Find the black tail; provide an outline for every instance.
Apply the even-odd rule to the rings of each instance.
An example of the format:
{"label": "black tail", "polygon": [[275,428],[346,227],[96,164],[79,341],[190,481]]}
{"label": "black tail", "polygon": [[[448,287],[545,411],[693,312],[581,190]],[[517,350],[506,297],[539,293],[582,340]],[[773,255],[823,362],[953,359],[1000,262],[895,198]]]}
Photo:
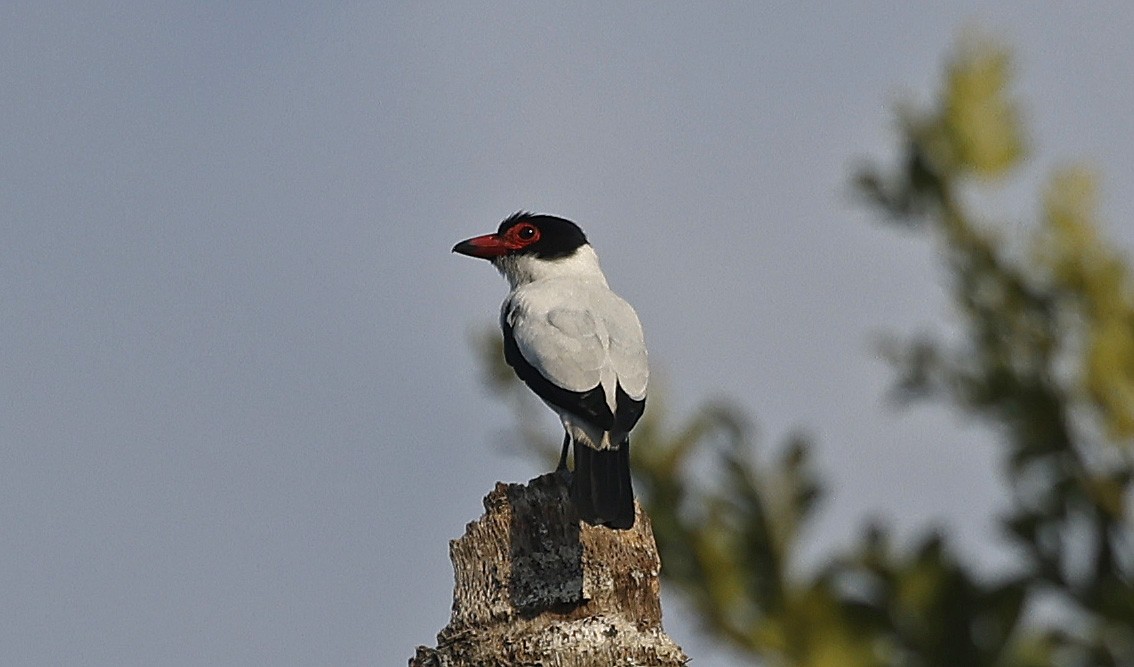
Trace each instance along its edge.
{"label": "black tail", "polygon": [[574,446],[575,463],[573,493],[575,504],[581,518],[592,525],[603,525],[616,529],[629,529],[634,525],[635,517],[634,499],[631,481],[629,459],[629,441],[627,438],[617,449],[597,450],[578,443]]}

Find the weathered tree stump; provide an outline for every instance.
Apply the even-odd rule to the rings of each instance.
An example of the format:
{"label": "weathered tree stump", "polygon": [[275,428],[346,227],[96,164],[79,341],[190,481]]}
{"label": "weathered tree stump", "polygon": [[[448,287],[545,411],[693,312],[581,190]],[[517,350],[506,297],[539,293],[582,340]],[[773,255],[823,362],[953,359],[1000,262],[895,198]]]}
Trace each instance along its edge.
{"label": "weathered tree stump", "polygon": [[419,647],[409,667],[488,667],[522,665],[550,667],[677,666],[687,663],[684,653],[662,630],[658,579],[660,564],[649,520],[638,506],[634,528],[622,531],[581,523],[569,496],[569,473],[551,473],[531,480],[527,485],[499,483],[484,500],[486,515],[468,525],[464,536],[450,543],[450,556],[456,573],[451,621],[439,634],[437,648]]}

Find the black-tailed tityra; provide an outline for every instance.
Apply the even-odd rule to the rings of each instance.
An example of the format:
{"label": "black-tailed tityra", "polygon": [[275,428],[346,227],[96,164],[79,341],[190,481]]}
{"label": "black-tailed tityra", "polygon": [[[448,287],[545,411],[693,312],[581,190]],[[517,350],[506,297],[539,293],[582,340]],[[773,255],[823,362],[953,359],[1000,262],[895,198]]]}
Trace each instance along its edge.
{"label": "black-tailed tityra", "polygon": [[634,524],[634,502],[629,469],[629,433],[644,410],[648,377],[647,354],[640,322],[633,308],[609,288],[595,252],[578,225],[559,217],[520,212],[503,221],[496,232],[459,242],[452,251],[490,260],[512,286],[501,310],[505,357],[520,379],[560,416],[566,433],[558,469],[565,469],[568,447],[574,443],[573,497],[579,514],[588,523],[626,530]]}

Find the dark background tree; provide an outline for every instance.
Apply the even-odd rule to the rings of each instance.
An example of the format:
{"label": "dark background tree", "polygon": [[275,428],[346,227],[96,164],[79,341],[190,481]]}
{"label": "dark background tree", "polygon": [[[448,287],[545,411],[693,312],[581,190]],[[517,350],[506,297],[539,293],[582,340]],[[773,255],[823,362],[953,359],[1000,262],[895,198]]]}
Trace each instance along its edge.
{"label": "dark background tree", "polygon": [[[685,598],[701,619],[701,629],[761,664],[801,666],[929,665],[933,666],[1134,665],[1134,528],[1131,517],[1134,427],[1134,290],[1127,262],[1104,239],[1094,213],[1095,179],[1083,168],[1067,168],[1052,176],[1043,193],[1040,218],[1020,233],[1005,222],[1008,216],[977,209],[971,196],[1010,178],[1025,160],[1026,143],[1017,100],[1010,94],[1011,62],[1005,49],[973,39],[961,46],[948,64],[940,93],[931,107],[898,113],[904,159],[899,165],[862,167],[855,177],[854,189],[881,219],[921,234],[940,249],[959,334],[932,333],[888,340],[883,347],[897,371],[896,402],[937,401],[989,423],[997,434],[1011,507],[999,520],[1005,544],[1018,558],[1010,572],[993,577],[957,556],[943,532],[929,529],[911,548],[896,548],[885,525],[869,524],[852,547],[825,555],[815,571],[800,571],[800,536],[824,494],[806,438],[794,438],[769,462],[756,454],[748,418],[726,405],[707,404],[676,425],[656,392],[635,436],[634,465],[640,498],[652,519],[667,588]],[[515,403],[522,423],[528,400],[502,364],[494,333],[485,345],[490,387]],[[715,474],[696,476],[689,469],[707,465]]]}

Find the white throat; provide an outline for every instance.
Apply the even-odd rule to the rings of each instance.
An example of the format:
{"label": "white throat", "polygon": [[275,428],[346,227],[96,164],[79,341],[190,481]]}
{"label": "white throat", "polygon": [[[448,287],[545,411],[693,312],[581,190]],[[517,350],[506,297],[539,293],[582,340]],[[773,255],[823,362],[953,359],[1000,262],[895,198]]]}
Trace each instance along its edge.
{"label": "white throat", "polygon": [[528,255],[518,255],[506,256],[493,260],[493,264],[508,280],[512,289],[535,281],[558,278],[595,281],[607,287],[607,281],[600,267],[597,255],[590,244],[583,244],[570,256],[554,259],[544,259]]}

